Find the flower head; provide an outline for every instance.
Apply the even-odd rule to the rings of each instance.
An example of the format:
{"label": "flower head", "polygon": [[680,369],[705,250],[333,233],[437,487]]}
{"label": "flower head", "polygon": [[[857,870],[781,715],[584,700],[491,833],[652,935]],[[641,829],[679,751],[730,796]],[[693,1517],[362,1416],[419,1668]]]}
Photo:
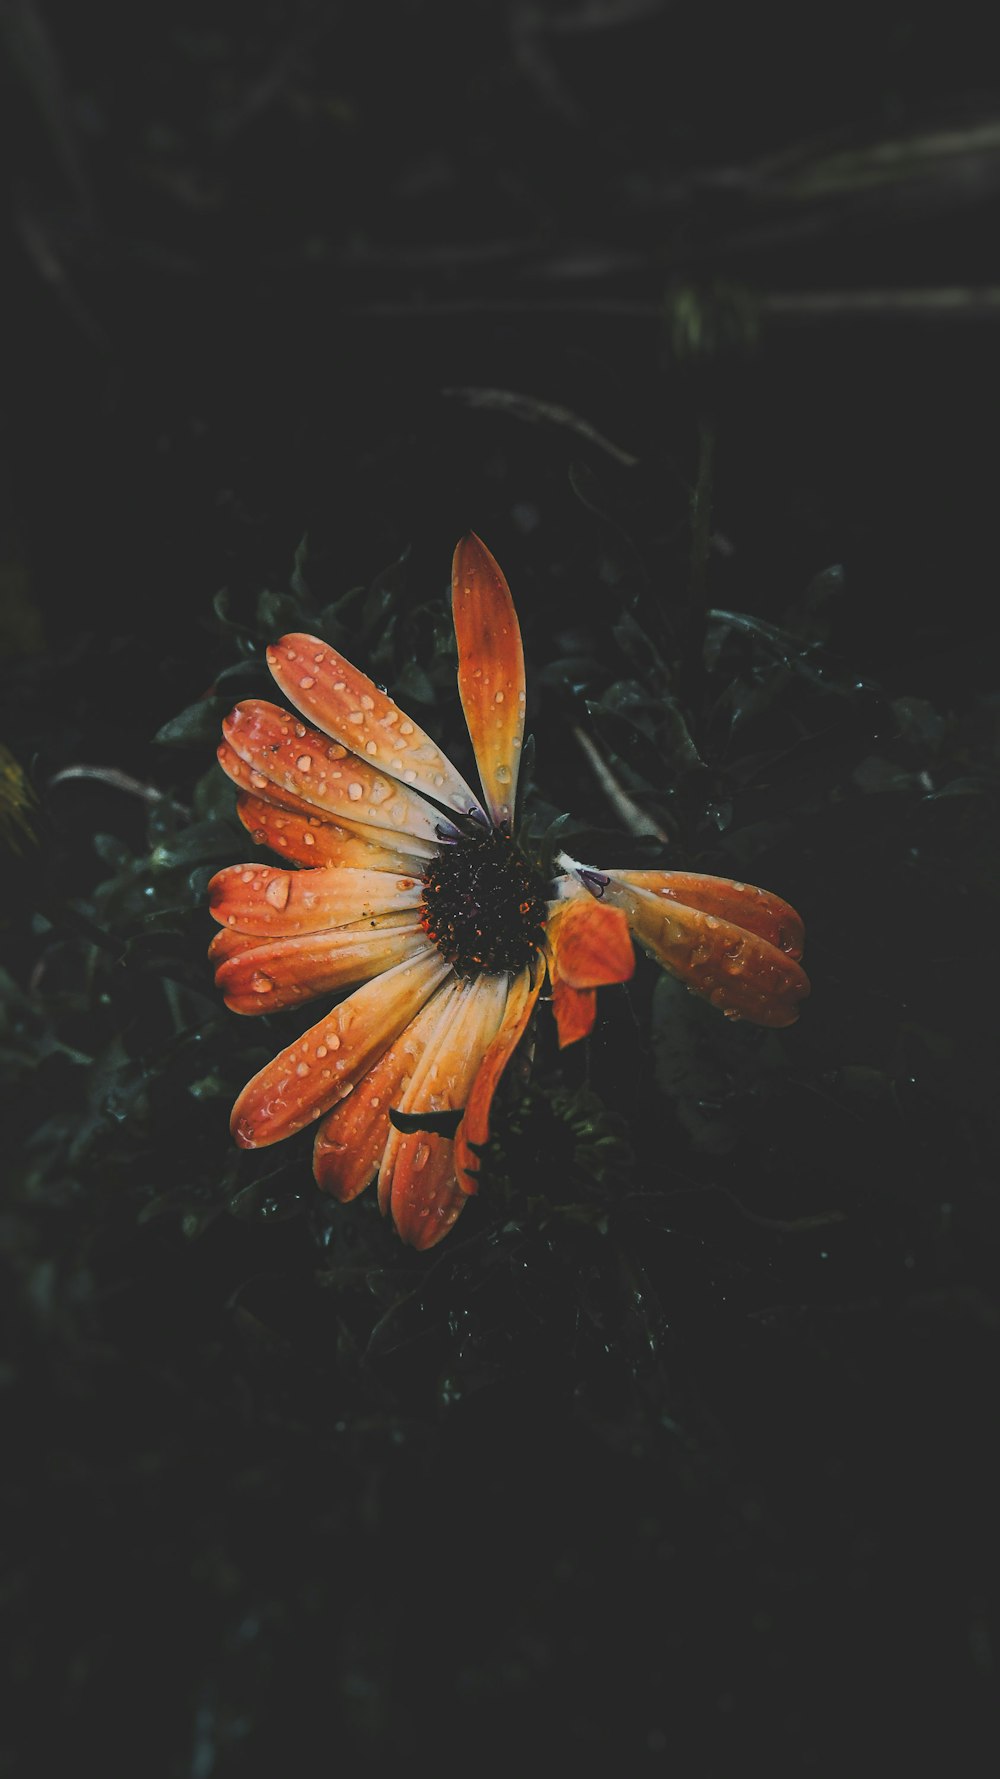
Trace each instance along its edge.
{"label": "flower head", "polygon": [[232,1133],[244,1148],[264,1146],[315,1124],[314,1169],[319,1187],[348,1202],[377,1174],[379,1201],[405,1242],[427,1249],[448,1232],[477,1184],[478,1150],[488,1139],[491,1104],[502,1072],[528,1027],[548,971],[560,1044],[574,1042],[593,1028],[597,986],[627,980],[635,966],[629,928],[661,963],[727,1014],[765,1024],[789,1024],[808,983],[798,964],[802,926],[793,910],[763,890],[688,873],[599,871],[562,855],[562,875],[550,886],[513,834],[525,712],[525,679],[520,633],[507,581],[483,542],[471,534],[458,543],[452,570],[459,688],[483,792],[481,801],[432,740],[383,690],[316,637],[290,633],[268,650],[270,673],[299,714],[259,699],[238,704],[225,723],[219,761],[237,786],[239,816],[254,837],[295,866],[237,865],[218,873],[210,885],[211,909],[221,928],[209,950],[228,1006],[241,1014],[270,1012],[350,988],[349,994],[248,1082],[232,1111]]}

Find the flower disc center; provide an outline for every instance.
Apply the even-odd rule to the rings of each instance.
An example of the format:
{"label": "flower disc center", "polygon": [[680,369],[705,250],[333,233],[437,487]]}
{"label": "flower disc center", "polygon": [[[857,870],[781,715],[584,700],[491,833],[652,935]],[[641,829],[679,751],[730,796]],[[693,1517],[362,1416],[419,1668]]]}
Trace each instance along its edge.
{"label": "flower disc center", "polygon": [[487,835],[464,839],[442,850],[427,870],[422,908],[422,926],[460,977],[474,977],[483,972],[518,972],[531,961],[543,939],[547,909],[543,882],[506,833],[492,828]]}

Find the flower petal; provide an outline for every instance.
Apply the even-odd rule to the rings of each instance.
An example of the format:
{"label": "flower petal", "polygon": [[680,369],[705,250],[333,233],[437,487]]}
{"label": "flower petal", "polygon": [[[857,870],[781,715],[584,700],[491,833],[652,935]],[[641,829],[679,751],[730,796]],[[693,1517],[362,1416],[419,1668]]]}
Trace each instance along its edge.
{"label": "flower petal", "polygon": [[614,870],[604,874],[619,882],[728,921],[764,939],[795,960],[801,957],[804,944],[803,923],[796,910],[778,896],[752,885],[730,879],[690,872],[641,870],[635,871]]}
{"label": "flower petal", "polygon": [[547,934],[560,980],[575,989],[588,989],[629,980],[634,973],[635,959],[626,919],[621,910],[584,892],[570,899],[550,903]]}
{"label": "flower petal", "polygon": [[399,1102],[427,1046],[432,1041],[460,987],[457,977],[445,982],[387,1050],[348,1098],[335,1105],[317,1128],[314,1150],[314,1173],[318,1185],[342,1202],[349,1202],[367,1186],[379,1168],[391,1130],[389,1108]]}
{"label": "flower petal", "polygon": [[378,926],[374,931],[367,921],[361,925],[272,941],[258,941],[252,948],[227,957],[217,968],[215,980],[232,1012],[248,1015],[273,1012],[379,975],[428,947],[419,924]]}
{"label": "flower petal", "polygon": [[666,969],[729,1016],[777,1028],[793,1023],[798,1016],[798,1002],[809,993],[809,981],[799,964],[767,939],[742,926],[620,881],[616,875],[604,874],[608,878],[603,897],[622,909],[638,939]]}
{"label": "flower petal", "polygon": [[291,713],[263,700],[248,700],[236,706],[223,723],[224,738],[250,769],[248,782],[240,785],[277,800],[271,789],[293,794],[297,806],[305,805],[339,819],[431,840],[457,836],[458,830],[420,797],[351,754],[338,742],[296,720]]}
{"label": "flower petal", "polygon": [[[242,791],[237,799],[237,814],[256,843],[306,866],[358,867],[406,873],[420,868],[435,851],[431,844],[392,835],[386,830],[359,827],[357,834],[349,832],[347,823],[335,824],[323,820],[315,812],[307,814],[291,810]],[[390,843],[400,838],[401,846],[379,844],[382,836]],[[233,758],[242,769],[244,764],[234,754]]]}
{"label": "flower petal", "polygon": [[[397,1109],[408,1113],[449,1111],[464,1105],[484,1055],[500,1025],[508,992],[507,977],[484,974],[454,999],[451,1010],[425,1052]],[[379,1174],[379,1200],[383,1210],[388,1205],[401,1240],[421,1250],[433,1245],[449,1232],[467,1197],[456,1183],[454,1141],[433,1133],[420,1131],[404,1134],[392,1128]]]}
{"label": "flower petal", "polygon": [[249,934],[289,936],[335,928],[392,914],[411,913],[419,908],[424,886],[418,878],[383,871],[330,867],[293,872],[261,863],[250,865],[233,865],[217,873],[208,884],[210,912],[219,923]]}
{"label": "flower petal", "polygon": [[398,708],[388,695],[330,646],[307,634],[287,634],[267,650],[267,663],[279,688],[306,717],[373,767],[455,810],[485,822],[485,815],[473,792],[430,737]]}
{"label": "flower petal", "polygon": [[347,1096],[416,1015],[447,975],[449,968],[434,947],[429,947],[358,989],[264,1067],[245,1087],[233,1107],[230,1126],[237,1143],[244,1148],[264,1147],[295,1133]]}
{"label": "flower petal", "polygon": [[525,717],[525,673],[520,631],[507,581],[491,553],[475,534],[470,533],[458,543],[453,559],[452,598],[459,663],[457,680],[487,805],[495,825],[511,830]]}
{"label": "flower petal", "polygon": [[464,1192],[470,1193],[478,1189],[479,1161],[471,1146],[481,1146],[488,1141],[490,1112],[494,1095],[504,1070],[523,1036],[534,1011],[545,973],[540,958],[534,968],[525,968],[511,985],[500,1027],[485,1053],[467,1101],[465,1115],[455,1137],[455,1165],[457,1181]]}
{"label": "flower petal", "polygon": [[577,989],[562,980],[550,964],[552,988],[552,1009],[556,1022],[559,1048],[563,1049],[589,1035],[595,1023],[597,998],[595,988]]}

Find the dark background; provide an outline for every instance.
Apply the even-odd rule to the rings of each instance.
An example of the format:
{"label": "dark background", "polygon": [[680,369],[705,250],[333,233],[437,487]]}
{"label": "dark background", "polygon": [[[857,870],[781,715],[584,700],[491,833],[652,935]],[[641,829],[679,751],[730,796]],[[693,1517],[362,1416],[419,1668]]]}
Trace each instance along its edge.
{"label": "dark background", "polygon": [[[496,1773],[594,1757],[624,1773],[875,1772],[914,1763],[965,1775],[995,1770],[997,834],[996,445],[1000,120],[985,7],[675,5],[666,0],[370,5],[0,0],[7,248],[0,481],[6,1112],[4,1472],[11,1704],[4,1710],[0,1775],[50,1774],[74,1751],[110,1775],[386,1774],[408,1760]],[[789,1034],[734,1030],[642,966],[629,989],[604,992],[595,1038],[561,1058],[541,1031],[533,1079],[513,1083],[482,1196],[434,1255],[401,1251],[368,1197],[346,1210],[316,1200],[306,1154],[231,1155],[228,1101],[290,1029],[220,1011],[204,963],[206,877],[247,849],[211,760],[221,711],[255,689],[265,637],[307,622],[388,683],[462,757],[445,603],[451,548],[472,526],[506,567],[526,635],[539,829],[565,808],[590,829],[596,862],[671,862],[766,883],[804,912],[814,998]],[[668,847],[626,836],[572,732],[587,731]]]}

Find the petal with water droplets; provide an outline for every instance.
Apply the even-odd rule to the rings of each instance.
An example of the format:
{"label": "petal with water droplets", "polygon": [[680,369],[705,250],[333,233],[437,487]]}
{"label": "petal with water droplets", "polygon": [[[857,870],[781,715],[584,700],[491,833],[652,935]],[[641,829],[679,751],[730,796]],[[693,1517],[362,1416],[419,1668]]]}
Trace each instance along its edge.
{"label": "petal with water droplets", "polygon": [[[426,948],[426,939],[417,922],[406,925],[362,922],[361,926],[342,928],[270,941],[254,938],[249,949],[231,950],[217,968],[215,980],[232,1012],[249,1015],[273,1012],[375,977]],[[222,929],[228,940],[231,929]]]}
{"label": "petal with water droplets", "polygon": [[323,641],[302,633],[287,634],[267,650],[267,663],[276,682],[293,704],[321,729],[384,774],[423,793],[449,808],[485,822],[485,815],[474,793],[425,731],[412,721],[374,682]]}
{"label": "petal with water droplets", "polygon": [[453,559],[452,601],[459,660],[459,689],[487,805],[494,823],[509,831],[512,826],[525,717],[525,672],[519,625],[507,581],[491,553],[474,533],[460,540]]}
{"label": "petal with water droplets", "polygon": [[291,936],[345,926],[374,918],[411,913],[419,909],[424,884],[417,878],[384,871],[331,867],[292,871],[260,863],[227,867],[215,875],[208,886],[210,912],[219,923],[249,934]]}
{"label": "petal with water droplets", "polygon": [[357,990],[268,1063],[245,1087],[233,1107],[230,1126],[237,1142],[244,1148],[264,1147],[288,1137],[315,1120],[348,1095],[416,1015],[448,974],[448,967],[434,948],[428,947]]}
{"label": "petal with water droplets", "polygon": [[640,943],[669,971],[726,1015],[775,1028],[790,1025],[798,1018],[798,1003],[809,993],[809,981],[800,965],[779,947],[749,929],[627,883],[608,872],[604,898],[621,908]]}

